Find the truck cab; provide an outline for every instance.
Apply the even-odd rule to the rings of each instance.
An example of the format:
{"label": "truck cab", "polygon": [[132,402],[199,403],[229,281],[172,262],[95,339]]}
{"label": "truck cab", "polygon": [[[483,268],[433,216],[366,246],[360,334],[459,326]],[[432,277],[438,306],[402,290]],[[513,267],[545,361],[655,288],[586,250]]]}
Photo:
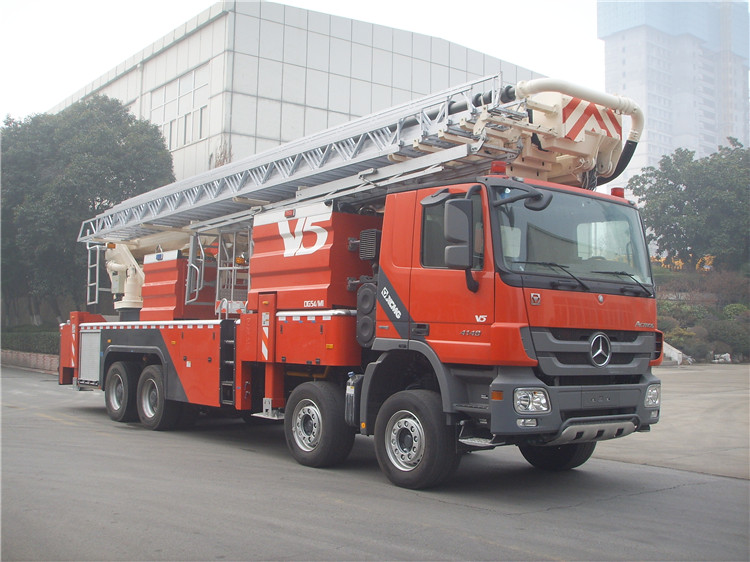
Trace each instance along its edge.
{"label": "truck cab", "polygon": [[[656,305],[646,243],[637,208],[623,198],[545,182],[490,174],[472,182],[393,193],[386,200],[376,288],[377,306],[370,349],[383,355],[369,365],[363,379],[362,433],[374,433],[381,405],[379,398],[394,391],[394,364],[401,370],[398,380],[402,388],[428,388],[440,393],[442,411],[456,428],[460,450],[514,444],[536,462],[552,468],[569,468],[570,451],[592,452],[595,442],[648,430],[659,418],[659,382],[650,371],[661,359],[661,335],[655,328]],[[389,444],[395,457],[401,446],[398,439]]]}

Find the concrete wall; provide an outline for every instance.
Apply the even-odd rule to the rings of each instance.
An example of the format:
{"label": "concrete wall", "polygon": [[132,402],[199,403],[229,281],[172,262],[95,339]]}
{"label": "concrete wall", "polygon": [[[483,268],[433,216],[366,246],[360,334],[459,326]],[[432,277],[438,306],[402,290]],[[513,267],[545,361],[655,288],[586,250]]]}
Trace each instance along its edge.
{"label": "concrete wall", "polygon": [[21,367],[51,373],[57,373],[59,366],[59,357],[56,355],[50,355],[35,353],[23,352],[3,349],[1,363],[4,366],[12,366]]}

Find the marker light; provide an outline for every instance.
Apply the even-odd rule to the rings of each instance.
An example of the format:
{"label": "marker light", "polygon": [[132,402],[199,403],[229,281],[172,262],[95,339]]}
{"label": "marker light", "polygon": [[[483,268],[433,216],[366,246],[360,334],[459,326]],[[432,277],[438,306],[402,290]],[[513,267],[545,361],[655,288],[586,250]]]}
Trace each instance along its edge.
{"label": "marker light", "polygon": [[612,187],[611,190],[611,195],[616,197],[625,198],[625,189],[622,187]]}
{"label": "marker light", "polygon": [[546,413],[550,411],[550,402],[546,390],[539,388],[519,388],[514,390],[514,407],[516,412],[520,414],[525,413]]}
{"label": "marker light", "polygon": [[650,408],[659,407],[660,403],[661,385],[659,384],[653,384],[648,387],[645,395],[644,404],[645,406]]}
{"label": "marker light", "polygon": [[490,168],[490,172],[494,174],[506,174],[507,168],[507,163],[502,161],[493,161]]}

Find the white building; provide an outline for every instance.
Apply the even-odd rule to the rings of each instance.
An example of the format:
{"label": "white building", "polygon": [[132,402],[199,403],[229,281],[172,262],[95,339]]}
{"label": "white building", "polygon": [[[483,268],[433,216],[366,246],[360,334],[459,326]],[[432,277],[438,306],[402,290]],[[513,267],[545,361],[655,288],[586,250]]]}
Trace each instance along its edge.
{"label": "white building", "polygon": [[504,82],[511,84],[541,75],[440,38],[269,2],[244,2],[224,1],[210,8],[150,45],[52,109],[56,112],[82,99],[99,94],[122,100],[136,116],[150,120],[161,128],[174,160],[174,171],[178,180],[355,118],[482,76],[502,72]]}
{"label": "white building", "polygon": [[646,116],[644,135],[629,169],[637,173],[645,166],[658,166],[660,158],[682,147],[695,151],[697,157],[706,156],[716,151],[720,145],[728,146],[727,137],[735,137],[746,146],[750,140],[750,122],[748,97],[749,31],[748,2],[744,0],[694,1],[598,0],[598,37],[605,41],[605,89],[638,100]]}

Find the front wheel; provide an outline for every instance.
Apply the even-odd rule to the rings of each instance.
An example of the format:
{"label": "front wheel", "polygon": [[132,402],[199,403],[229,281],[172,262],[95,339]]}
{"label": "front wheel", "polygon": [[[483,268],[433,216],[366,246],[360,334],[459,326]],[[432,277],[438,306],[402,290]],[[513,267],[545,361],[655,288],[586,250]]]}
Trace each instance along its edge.
{"label": "front wheel", "polygon": [[343,389],[339,390],[335,385],[329,382],[307,382],[300,385],[293,390],[286,405],[284,423],[284,431],[287,445],[293,457],[302,465],[316,467],[326,467],[341,463],[347,458],[354,444],[355,430],[346,424],[344,415],[345,401]]}
{"label": "front wheel", "polygon": [[461,457],[456,448],[455,429],[445,424],[440,395],[436,392],[424,390],[408,390],[394,394],[385,401],[378,413],[375,428],[375,448],[377,459],[381,469],[392,483],[401,487],[413,489],[421,489],[437,485],[449,478],[458,466]]}
{"label": "front wheel", "polygon": [[166,399],[163,370],[160,365],[150,365],[144,369],[139,379],[137,389],[137,405],[138,415],[142,424],[151,430],[166,430],[173,429],[177,423],[182,409],[181,403]]}
{"label": "front wheel", "polygon": [[563,471],[572,469],[582,465],[590,458],[593,453],[596,446],[596,442],[581,443],[555,446],[541,446],[519,445],[519,449],[526,460],[533,466],[540,469],[551,471]]}

